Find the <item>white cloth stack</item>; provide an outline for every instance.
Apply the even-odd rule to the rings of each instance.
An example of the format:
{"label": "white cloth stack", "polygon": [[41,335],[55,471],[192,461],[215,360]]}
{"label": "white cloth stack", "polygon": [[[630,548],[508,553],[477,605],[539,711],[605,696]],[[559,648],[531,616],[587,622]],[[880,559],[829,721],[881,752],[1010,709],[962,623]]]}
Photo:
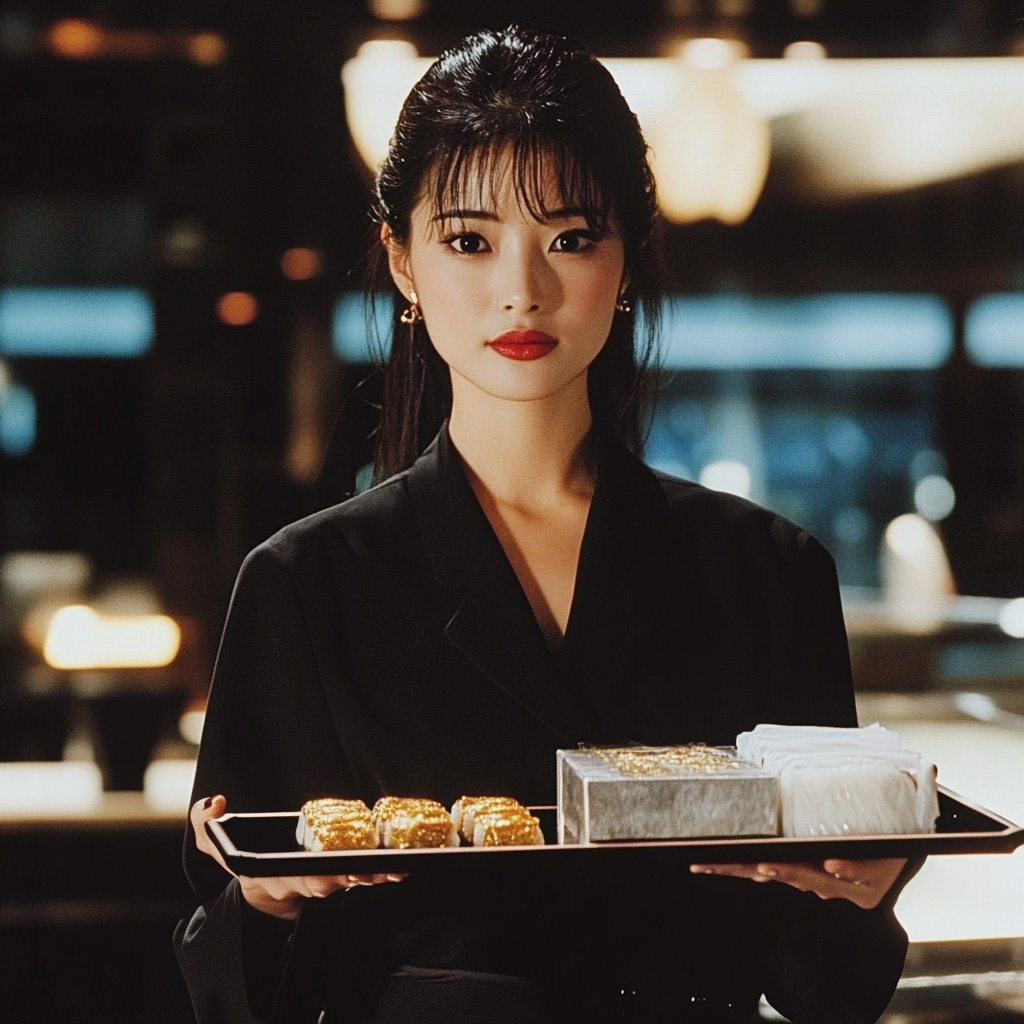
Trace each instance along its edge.
{"label": "white cloth stack", "polygon": [[783,835],[793,837],[934,833],[939,810],[936,786],[936,767],[900,745],[900,735],[876,724],[863,728],[839,728],[759,724],[753,731],[741,733],[735,742],[739,752],[779,778]]}

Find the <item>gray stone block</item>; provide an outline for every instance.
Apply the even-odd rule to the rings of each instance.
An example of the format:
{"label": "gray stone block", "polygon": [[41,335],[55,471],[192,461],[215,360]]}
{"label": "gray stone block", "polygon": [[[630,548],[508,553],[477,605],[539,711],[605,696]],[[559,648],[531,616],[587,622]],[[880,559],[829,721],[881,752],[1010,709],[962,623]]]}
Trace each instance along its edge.
{"label": "gray stone block", "polygon": [[778,835],[778,781],[774,776],[738,755],[733,747],[636,747],[557,751],[558,833],[560,843]]}

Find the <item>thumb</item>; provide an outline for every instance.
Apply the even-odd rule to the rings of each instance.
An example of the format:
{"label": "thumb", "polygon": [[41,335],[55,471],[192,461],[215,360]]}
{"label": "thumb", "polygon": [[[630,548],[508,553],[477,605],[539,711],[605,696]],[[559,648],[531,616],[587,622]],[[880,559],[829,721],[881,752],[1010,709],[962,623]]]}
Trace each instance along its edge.
{"label": "thumb", "polygon": [[190,813],[190,819],[195,835],[196,846],[201,851],[212,857],[225,870],[234,875],[227,866],[220,852],[209,836],[205,827],[207,821],[220,817],[225,813],[227,805],[226,798],[222,795],[218,795],[199,800],[192,806]]}

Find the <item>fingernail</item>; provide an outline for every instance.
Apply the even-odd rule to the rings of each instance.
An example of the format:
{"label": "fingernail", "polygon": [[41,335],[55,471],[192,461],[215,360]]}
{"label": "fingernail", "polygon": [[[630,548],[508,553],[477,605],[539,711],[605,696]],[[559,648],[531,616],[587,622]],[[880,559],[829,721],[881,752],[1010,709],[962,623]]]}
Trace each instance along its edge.
{"label": "fingernail", "polygon": [[773,878],[777,877],[777,872],[770,868],[759,866],[757,870],[759,874],[765,877],[769,878]]}
{"label": "fingernail", "polygon": [[209,809],[212,805],[214,797],[209,797],[204,800],[203,807],[205,809]]}

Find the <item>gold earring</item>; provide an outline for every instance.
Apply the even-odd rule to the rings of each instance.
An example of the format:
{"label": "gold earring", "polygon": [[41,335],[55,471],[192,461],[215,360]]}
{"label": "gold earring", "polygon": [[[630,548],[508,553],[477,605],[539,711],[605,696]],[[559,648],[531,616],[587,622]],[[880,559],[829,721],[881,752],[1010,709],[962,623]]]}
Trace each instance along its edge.
{"label": "gold earring", "polygon": [[418,298],[415,291],[411,290],[409,295],[410,301],[410,306],[406,308],[400,316],[401,323],[408,325],[412,325],[418,322],[422,322],[424,318],[418,304]]}
{"label": "gold earring", "polygon": [[619,297],[615,305],[616,311],[624,313],[631,313],[633,309],[631,302],[623,295]]}

